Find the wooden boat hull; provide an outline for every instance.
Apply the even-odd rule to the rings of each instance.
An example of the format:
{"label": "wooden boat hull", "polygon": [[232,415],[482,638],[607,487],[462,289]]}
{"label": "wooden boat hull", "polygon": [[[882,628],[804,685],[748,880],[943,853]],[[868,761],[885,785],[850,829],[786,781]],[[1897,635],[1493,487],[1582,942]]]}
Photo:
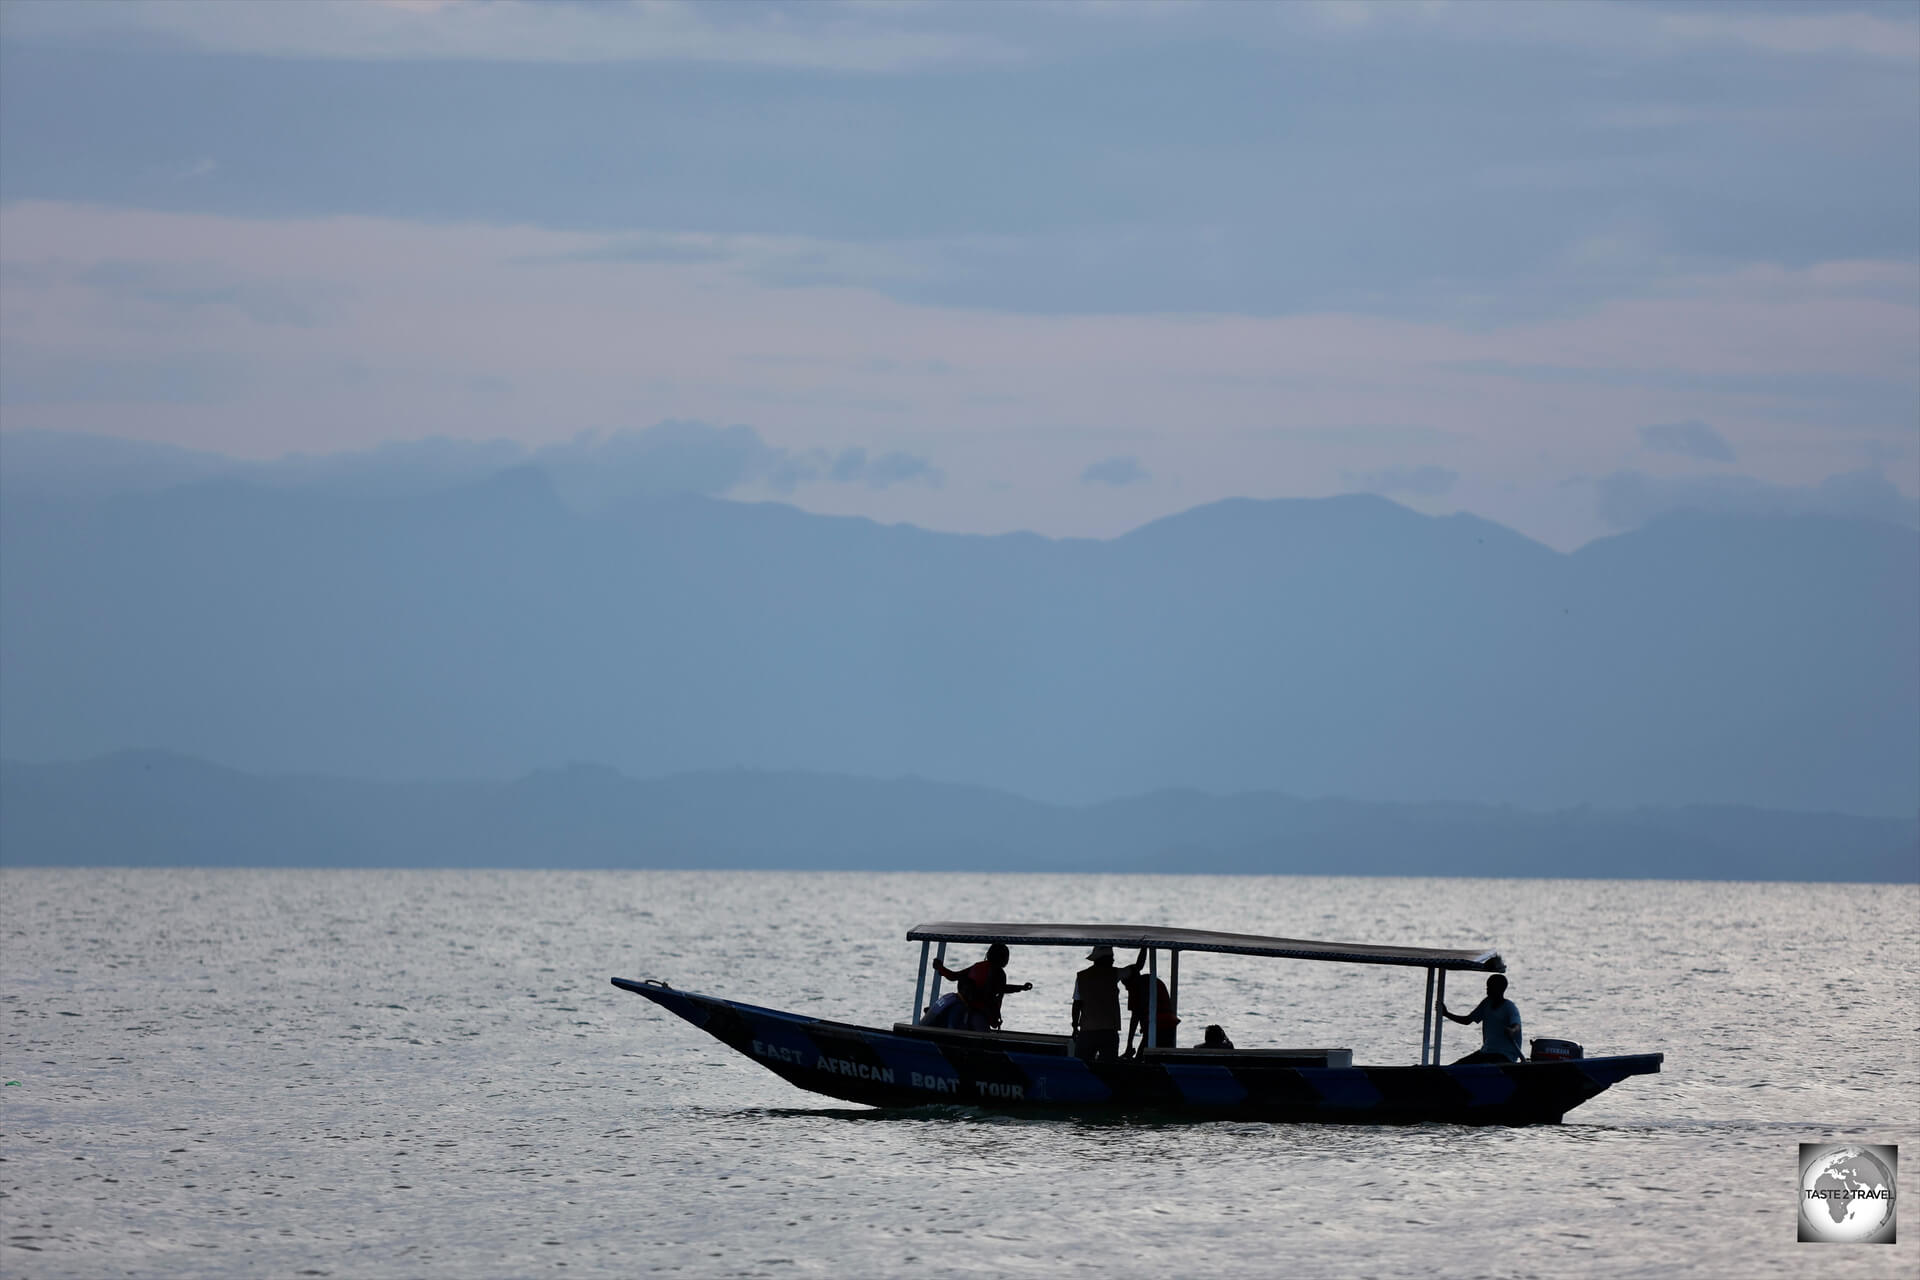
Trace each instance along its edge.
{"label": "wooden boat hull", "polygon": [[1558,1122],[1566,1113],[1626,1077],[1660,1071],[1662,1054],[1471,1066],[1305,1067],[1284,1065],[1253,1054],[1177,1054],[1092,1064],[1054,1049],[1037,1051],[1013,1037],[911,1034],[821,1020],[673,989],[665,985],[614,978],[612,984],[653,1001],[800,1088],[857,1103],[887,1108],[953,1104],[991,1108],[1069,1111],[1167,1110],[1288,1122],[1375,1124],[1440,1123],[1515,1125]]}

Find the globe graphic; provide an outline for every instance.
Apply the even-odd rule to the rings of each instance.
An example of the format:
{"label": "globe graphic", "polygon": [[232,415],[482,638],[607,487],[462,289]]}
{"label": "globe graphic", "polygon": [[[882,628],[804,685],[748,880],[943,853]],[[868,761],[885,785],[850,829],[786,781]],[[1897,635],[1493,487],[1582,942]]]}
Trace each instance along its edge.
{"label": "globe graphic", "polygon": [[[1857,1242],[1871,1237],[1885,1226],[1894,1213],[1894,1175],[1874,1153],[1857,1146],[1840,1147],[1815,1158],[1803,1174],[1801,1213],[1815,1234],[1826,1241]],[[1882,1193],[1874,1196],[1857,1194],[1868,1191]]]}

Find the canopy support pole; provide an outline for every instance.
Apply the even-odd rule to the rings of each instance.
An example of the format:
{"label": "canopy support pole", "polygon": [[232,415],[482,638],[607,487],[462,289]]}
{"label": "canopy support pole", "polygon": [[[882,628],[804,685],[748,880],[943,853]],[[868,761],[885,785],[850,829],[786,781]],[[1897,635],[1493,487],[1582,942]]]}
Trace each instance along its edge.
{"label": "canopy support pole", "polygon": [[1148,952],[1149,960],[1149,990],[1148,1013],[1145,1043],[1150,1047],[1157,1047],[1157,996],[1159,985],[1157,974],[1157,949],[1150,948]]}
{"label": "canopy support pole", "polygon": [[942,979],[940,967],[944,965],[947,945],[944,940],[939,943],[934,962],[935,966],[934,971],[929,1005],[937,1003],[940,997],[940,990]]}
{"label": "canopy support pole", "polygon": [[1170,975],[1169,979],[1170,997],[1173,1006],[1172,1010],[1177,1016],[1177,1010],[1179,1006],[1179,970],[1180,952],[1176,949],[1170,949]]}
{"label": "canopy support pole", "polygon": [[1445,1018],[1441,1012],[1444,1008],[1444,993],[1446,977],[1446,969],[1439,969],[1437,973],[1437,981],[1434,1006],[1435,1013],[1432,1042],[1433,1046],[1432,1061],[1434,1065],[1442,1065],[1441,1047]]}
{"label": "canopy support pole", "polygon": [[919,963],[915,998],[909,1021],[911,1025],[920,1025],[922,1012],[925,1007],[923,1000],[926,982],[931,943],[923,939]]}
{"label": "canopy support pole", "polygon": [[1434,1008],[1433,997],[1435,985],[1435,969],[1429,965],[1426,970],[1426,987],[1423,1008],[1423,1026],[1420,1065],[1429,1065],[1432,1045],[1432,1025],[1434,1017]]}

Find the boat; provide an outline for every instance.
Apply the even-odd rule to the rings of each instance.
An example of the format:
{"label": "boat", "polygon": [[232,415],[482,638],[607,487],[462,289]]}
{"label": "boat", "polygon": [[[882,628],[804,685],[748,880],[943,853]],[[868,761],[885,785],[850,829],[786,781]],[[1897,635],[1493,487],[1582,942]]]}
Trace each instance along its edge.
{"label": "boat", "polygon": [[[1493,948],[1445,949],[1324,942],[1158,926],[939,922],[916,925],[905,937],[922,944],[911,1017],[886,1029],[843,1023],[680,990],[659,979],[611,978],[614,987],[645,997],[801,1089],[881,1109],[953,1104],[992,1109],[1100,1114],[1139,1111],[1311,1123],[1521,1125],[1558,1123],[1570,1111],[1627,1077],[1660,1072],[1663,1054],[1588,1057],[1572,1042],[1535,1040],[1530,1057],[1512,1063],[1444,1064],[1441,1058],[1444,994],[1449,972],[1504,973],[1505,963]],[[1354,1065],[1348,1048],[1181,1048],[1155,1043],[1162,954],[1167,958],[1168,996],[1178,1008],[1179,963],[1188,952],[1426,969],[1419,1061],[1403,1065]],[[993,945],[1105,947],[1144,953],[1149,1003],[1142,1047],[1131,1056],[1089,1061],[1075,1055],[1070,1037],[1026,1032],[961,1030],[929,1025],[926,1012],[940,1000],[941,969],[948,945]]]}

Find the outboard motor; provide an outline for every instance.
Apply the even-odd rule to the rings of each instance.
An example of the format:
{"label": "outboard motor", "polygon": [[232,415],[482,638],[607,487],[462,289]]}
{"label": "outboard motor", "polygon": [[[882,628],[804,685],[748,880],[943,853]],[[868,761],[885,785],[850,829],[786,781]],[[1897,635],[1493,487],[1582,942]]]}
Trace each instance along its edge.
{"label": "outboard motor", "polygon": [[1584,1057],[1583,1045],[1569,1040],[1546,1038],[1535,1038],[1530,1041],[1530,1060],[1536,1062],[1556,1062],[1578,1060]]}

